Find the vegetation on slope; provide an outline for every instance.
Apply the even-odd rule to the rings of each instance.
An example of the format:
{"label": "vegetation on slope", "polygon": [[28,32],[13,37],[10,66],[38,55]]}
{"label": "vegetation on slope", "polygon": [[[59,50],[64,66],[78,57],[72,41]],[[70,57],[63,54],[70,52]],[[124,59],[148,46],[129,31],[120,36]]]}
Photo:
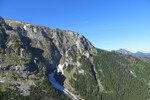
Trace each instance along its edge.
{"label": "vegetation on slope", "polygon": [[[150,99],[150,94],[149,96],[150,91],[148,87],[148,83],[150,80],[150,76],[149,78],[150,72],[150,64],[149,62],[145,62],[138,58],[131,56],[127,55],[123,55],[115,52],[109,52],[101,50],[98,50],[97,54],[93,58],[93,63],[95,67],[97,79],[95,79],[91,72],[90,68],[91,64],[89,59],[82,57],[81,60],[82,64],[82,68],[87,72],[85,72],[86,74],[85,75],[77,74],[74,75],[76,79],[76,80],[71,79],[71,84],[80,95],[86,100],[92,100],[90,99],[97,100],[148,100],[149,97]],[[98,85],[98,81],[99,79],[104,89],[105,90],[101,91]],[[133,74],[134,72],[135,76]],[[146,58],[141,58],[144,59]]]}

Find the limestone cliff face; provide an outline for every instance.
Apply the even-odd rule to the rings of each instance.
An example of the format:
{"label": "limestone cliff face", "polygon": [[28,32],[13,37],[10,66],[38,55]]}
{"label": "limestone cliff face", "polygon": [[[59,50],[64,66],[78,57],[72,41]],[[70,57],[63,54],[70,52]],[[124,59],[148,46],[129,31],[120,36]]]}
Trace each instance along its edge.
{"label": "limestone cliff face", "polygon": [[[78,33],[72,31],[68,31],[57,29],[51,29],[47,27],[30,24],[12,20],[6,19],[4,19],[0,17],[0,70],[7,71],[16,72],[22,75],[27,76],[29,77],[34,75],[35,76],[40,72],[49,73],[54,69],[58,68],[60,64],[64,66],[63,70],[71,69],[69,70],[75,69],[72,74],[77,72],[77,68],[78,66],[79,68],[81,64],[78,60],[82,55],[88,58],[92,56],[93,51],[96,52],[96,50],[92,45],[85,37],[81,36],[80,37]],[[13,84],[20,84],[20,82],[13,82],[13,80],[9,78],[7,78],[7,80],[11,80]],[[66,71],[64,76],[68,78],[70,75],[66,76],[67,72]],[[66,82],[68,85],[69,79],[67,79]],[[70,65],[76,67],[74,68],[70,67]],[[82,72],[82,68],[78,69],[80,71]],[[29,94],[28,92],[23,94],[25,94],[25,95]],[[21,86],[17,88],[21,89]],[[67,88],[71,88],[71,85],[70,87]]]}
{"label": "limestone cliff face", "polygon": [[[0,18],[0,22],[1,28],[0,33],[1,37],[0,38],[1,48],[6,48],[2,53],[7,56],[8,54],[17,56],[18,57],[28,57],[30,58],[30,62],[34,61],[35,58],[39,59],[40,61],[44,61],[48,68],[51,67],[53,68],[57,66],[62,55],[63,55],[73,46],[77,47],[75,48],[76,52],[81,54],[86,51],[87,51],[87,53],[91,50],[95,49],[94,48],[88,40],[84,37],[79,36],[79,34],[75,32],[71,31],[66,31],[58,29],[51,29],[47,27],[30,24],[17,21]],[[19,47],[15,47],[13,46],[21,46]],[[13,50],[16,49],[18,50]],[[91,54],[86,54],[89,55]]]}

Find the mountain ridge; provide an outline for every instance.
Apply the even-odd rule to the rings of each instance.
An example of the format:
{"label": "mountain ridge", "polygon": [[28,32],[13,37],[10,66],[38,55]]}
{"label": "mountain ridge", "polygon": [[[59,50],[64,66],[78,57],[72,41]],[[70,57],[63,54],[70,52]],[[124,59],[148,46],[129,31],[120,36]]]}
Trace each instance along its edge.
{"label": "mountain ridge", "polygon": [[69,99],[76,100],[118,100],[149,100],[150,98],[149,92],[150,84],[149,86],[150,80],[149,76],[150,72],[150,59],[141,57],[137,57],[130,55],[124,55],[113,51],[111,52],[95,48],[84,36],[80,36],[77,32],[61,30],[59,29],[51,29],[45,26],[41,26],[15,21],[0,18],[0,99],[3,100],[9,99],[18,100],[40,100],[71,100]]}
{"label": "mountain ridge", "polygon": [[129,51],[125,49],[117,49],[119,50],[114,50],[114,51],[124,54],[137,56],[148,57],[150,57],[150,53],[146,53],[138,51],[134,53]]}

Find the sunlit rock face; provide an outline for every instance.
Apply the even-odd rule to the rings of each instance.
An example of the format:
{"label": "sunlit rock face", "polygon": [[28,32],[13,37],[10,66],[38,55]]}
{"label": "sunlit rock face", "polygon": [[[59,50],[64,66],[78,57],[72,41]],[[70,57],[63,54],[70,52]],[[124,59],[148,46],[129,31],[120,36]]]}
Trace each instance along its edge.
{"label": "sunlit rock face", "polygon": [[[31,62],[35,60],[33,59],[36,57],[39,59],[44,61],[48,68],[50,67],[54,68],[55,67],[59,64],[59,60],[60,60],[62,55],[64,55],[72,46],[76,46],[74,50],[78,53],[83,53],[87,55],[88,56],[90,55],[88,51],[87,53],[86,51],[91,50],[95,49],[94,48],[88,40],[84,37],[79,36],[79,34],[75,32],[71,31],[66,31],[58,29],[51,29],[47,27],[30,24],[12,20],[0,18],[0,23],[1,27],[0,34],[1,35],[0,39],[1,43],[0,46],[1,48],[5,48],[7,45],[7,48],[12,47],[12,48],[5,51],[5,55],[16,53],[16,56],[26,57],[30,57],[31,58]],[[18,50],[13,50],[15,49],[17,49],[13,46],[17,44],[19,45]],[[35,51],[35,52],[32,51],[36,50]]]}
{"label": "sunlit rock face", "polygon": [[[76,67],[81,65],[78,60],[75,60],[78,53],[78,57],[82,56],[82,55],[87,57],[88,58],[91,56],[90,51],[95,50],[95,49],[91,44],[85,37],[81,36],[76,32],[57,29],[51,29],[47,27],[43,26],[40,26],[22,22],[6,19],[2,19],[4,18],[0,17],[0,70],[3,71],[7,72],[9,71],[17,73],[23,76],[23,77],[27,77],[24,79],[27,80],[26,78],[30,77],[34,77],[41,72],[46,73],[46,76],[47,75],[56,69],[65,76],[68,77],[65,72],[67,68],[71,65]],[[12,84],[20,84],[17,88],[21,91],[22,91],[22,95],[30,95],[30,94],[29,90],[32,85],[36,86],[36,84],[33,80],[32,82],[34,84],[30,84],[26,90],[22,90],[24,88],[18,87],[21,86],[27,87],[28,84],[21,83],[21,81],[16,81],[15,83],[13,79],[7,77],[7,74],[6,76],[6,80],[4,81],[11,80]],[[64,84],[66,84],[65,81]]]}

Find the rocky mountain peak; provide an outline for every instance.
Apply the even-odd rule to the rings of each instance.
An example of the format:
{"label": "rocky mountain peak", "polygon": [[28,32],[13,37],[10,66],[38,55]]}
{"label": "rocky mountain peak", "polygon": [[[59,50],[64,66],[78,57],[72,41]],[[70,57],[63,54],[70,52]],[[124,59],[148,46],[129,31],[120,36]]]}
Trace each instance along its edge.
{"label": "rocky mountain peak", "polygon": [[132,54],[132,52],[125,50],[127,49],[122,48],[118,50],[115,51],[123,54]]}
{"label": "rocky mountain peak", "polygon": [[[79,61],[78,60],[82,57],[80,56],[84,56],[89,59],[94,50],[96,51],[96,50],[92,45],[84,36],[80,36],[77,32],[67,30],[55,29],[51,29],[47,27],[17,21],[8,19],[4,19],[0,16],[0,70],[6,71],[10,71],[18,73],[24,76],[28,76],[29,77],[35,75],[39,73],[49,73],[61,65],[61,69],[62,71],[64,66],[66,70],[67,69],[71,67],[68,66],[76,66],[80,67],[81,65]],[[7,79],[12,81],[13,84],[20,84],[17,88],[24,93],[22,94],[24,95],[28,95],[30,94],[27,89],[25,93],[22,88],[25,84],[21,84],[20,80],[19,82],[15,82],[10,78]],[[28,86],[28,90],[29,89],[30,86]]]}
{"label": "rocky mountain peak", "polygon": [[[0,18],[1,20],[1,24],[0,25],[3,26],[3,30],[1,30],[3,35],[0,40],[1,42],[2,40],[1,45],[5,45],[8,49],[4,49],[3,53],[6,55],[15,53],[16,56],[27,57],[31,57],[31,62],[33,62],[35,58],[37,58],[45,62],[46,66],[52,66],[54,67],[58,65],[59,61],[64,54],[73,49],[76,53],[81,54],[83,54],[89,57],[91,51],[95,49],[94,48],[90,42],[84,37],[79,35],[77,32],[69,31],[58,29],[53,29],[47,28],[49,27],[35,25],[22,22],[16,21],[13,20]],[[16,49],[15,45],[19,46],[17,50]],[[4,34],[5,32],[5,36],[4,38]],[[6,40],[6,36],[7,34],[7,38]]]}

